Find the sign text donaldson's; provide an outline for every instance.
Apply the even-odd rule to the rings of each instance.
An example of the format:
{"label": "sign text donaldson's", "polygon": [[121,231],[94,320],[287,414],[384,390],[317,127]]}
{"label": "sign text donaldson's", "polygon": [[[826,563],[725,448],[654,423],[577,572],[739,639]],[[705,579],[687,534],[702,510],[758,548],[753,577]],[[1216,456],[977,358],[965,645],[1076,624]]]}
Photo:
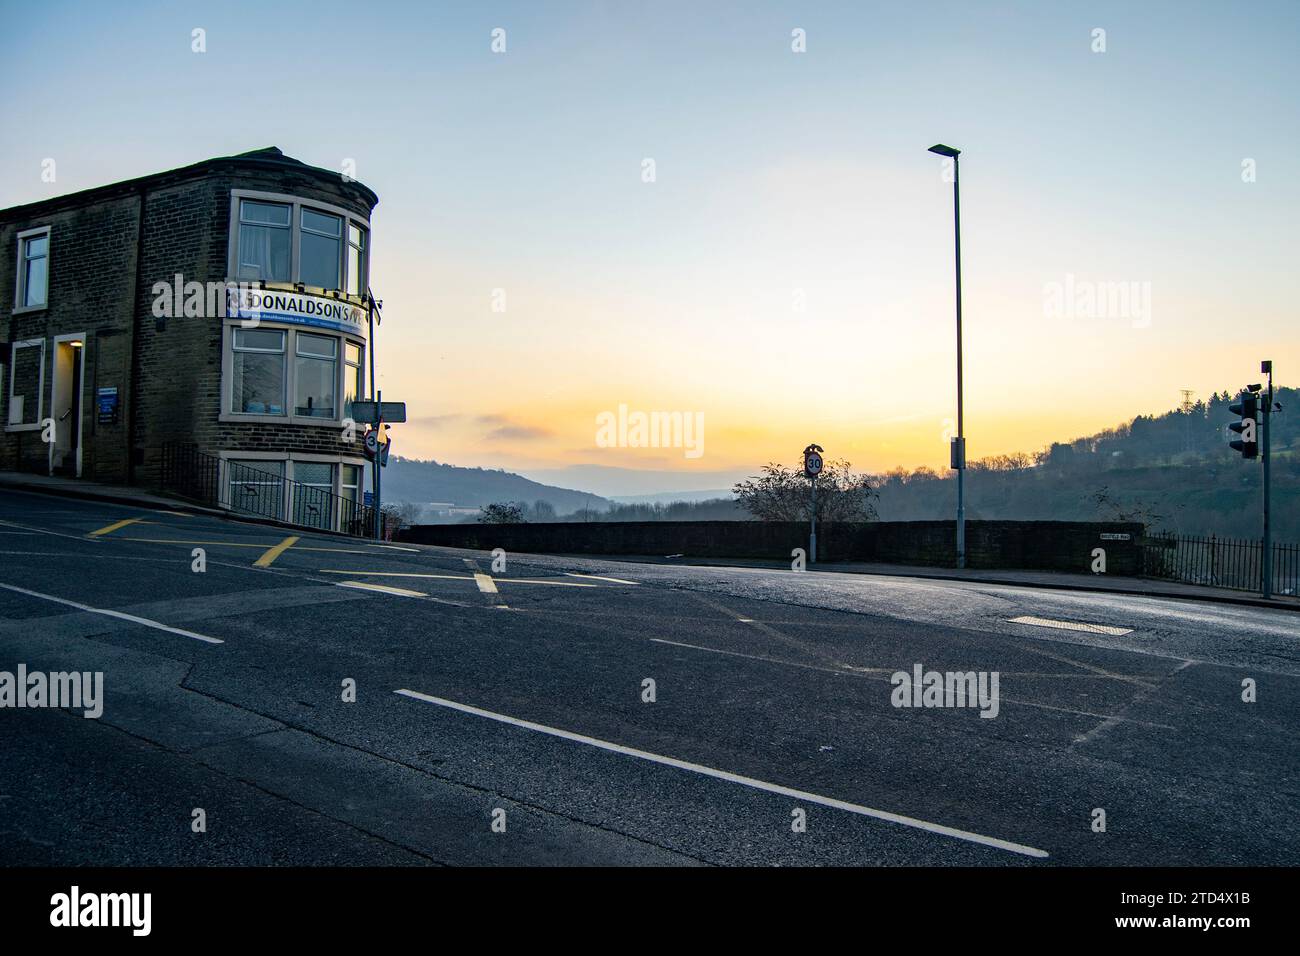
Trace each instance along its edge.
{"label": "sign text donaldson's", "polygon": [[240,319],[299,324],[344,331],[358,335],[364,335],[366,314],[364,310],[348,303],[325,297],[273,290],[244,288],[228,290],[227,299],[227,317]]}

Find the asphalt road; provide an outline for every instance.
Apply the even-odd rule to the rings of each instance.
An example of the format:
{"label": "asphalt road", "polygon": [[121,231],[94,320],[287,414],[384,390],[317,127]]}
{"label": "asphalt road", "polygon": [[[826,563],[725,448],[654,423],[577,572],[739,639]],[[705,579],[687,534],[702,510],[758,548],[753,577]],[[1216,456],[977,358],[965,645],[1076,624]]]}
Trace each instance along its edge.
{"label": "asphalt road", "polygon": [[[1300,616],[1292,612],[934,580],[507,555],[501,571],[490,554],[302,535],[264,526],[17,492],[0,498],[0,672],[103,672],[103,715],[45,708],[0,708],[0,864],[208,864],[1131,865],[1296,864],[1300,847],[1297,727],[1300,710]],[[998,673],[998,708],[894,707],[892,673],[925,670]],[[1241,699],[1249,677],[1258,699]]]}

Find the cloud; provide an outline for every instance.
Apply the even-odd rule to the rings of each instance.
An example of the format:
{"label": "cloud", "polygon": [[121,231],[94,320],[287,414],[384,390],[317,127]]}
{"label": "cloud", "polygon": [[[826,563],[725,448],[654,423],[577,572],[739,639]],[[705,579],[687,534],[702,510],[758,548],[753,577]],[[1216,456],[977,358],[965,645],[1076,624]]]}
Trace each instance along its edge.
{"label": "cloud", "polygon": [[408,420],[409,424],[413,424],[426,427],[437,428],[455,423],[465,418],[462,414],[454,413],[452,414],[417,416],[413,417]]}
{"label": "cloud", "polygon": [[554,434],[551,430],[537,426],[515,425],[504,425],[489,432],[485,438],[489,441],[530,441],[549,437]]}

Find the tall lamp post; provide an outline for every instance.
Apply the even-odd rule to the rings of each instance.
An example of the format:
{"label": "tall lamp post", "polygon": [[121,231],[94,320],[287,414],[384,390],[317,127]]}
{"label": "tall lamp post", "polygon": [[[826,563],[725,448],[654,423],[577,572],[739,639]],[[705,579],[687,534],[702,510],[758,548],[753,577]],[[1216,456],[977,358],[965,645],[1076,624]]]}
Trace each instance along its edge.
{"label": "tall lamp post", "polygon": [[957,471],[956,540],[956,567],[960,569],[966,566],[964,496],[965,445],[964,438],[962,349],[961,247],[960,240],[959,158],[960,150],[941,144],[928,148],[931,152],[953,160],[956,316],[957,394],[957,436],[952,442],[949,465]]}

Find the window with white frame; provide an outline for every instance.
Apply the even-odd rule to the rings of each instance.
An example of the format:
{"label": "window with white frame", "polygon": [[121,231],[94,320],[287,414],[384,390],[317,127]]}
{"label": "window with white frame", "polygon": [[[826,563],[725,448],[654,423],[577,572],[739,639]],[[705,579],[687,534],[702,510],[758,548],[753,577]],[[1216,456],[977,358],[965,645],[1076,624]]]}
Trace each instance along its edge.
{"label": "window with white frame", "polygon": [[236,191],[231,209],[237,228],[232,230],[232,268],[235,279],[279,283],[296,283],[333,292],[340,291],[359,297],[365,294],[368,268],[368,231],[363,221],[354,219],[343,210],[296,199],[265,194],[242,195]]}
{"label": "window with white frame", "polygon": [[341,289],[340,274],[342,266],[342,236],[343,220],[338,216],[322,213],[303,207],[301,211],[300,256],[300,281],[305,284],[331,290]]}
{"label": "window with white frame", "polygon": [[234,510],[278,519],[282,517],[283,507],[285,462],[270,460],[232,460],[226,462],[229,504]]}
{"label": "window with white frame", "polygon": [[283,416],[285,412],[286,370],[285,330],[234,328],[232,332],[231,395],[231,411],[240,414]]}
{"label": "window with white frame", "polygon": [[239,222],[237,252],[237,279],[271,282],[291,282],[292,207],[287,204],[242,200],[239,204]]}
{"label": "window with white frame", "polygon": [[46,307],[48,295],[50,244],[50,226],[18,233],[18,259],[17,263],[15,309],[34,309]]}
{"label": "window with white frame", "polygon": [[295,415],[307,417],[336,418],[337,351],[339,340],[334,337],[300,332],[295,333]]}
{"label": "window with white frame", "polygon": [[353,223],[348,224],[348,244],[346,270],[346,293],[359,297],[365,294],[367,287],[367,278],[365,274],[366,262],[366,246],[367,230]]}
{"label": "window with white frame", "polygon": [[334,464],[327,462],[293,461],[294,493],[294,523],[324,529],[332,529],[335,501],[333,493],[334,485]]}
{"label": "window with white frame", "polygon": [[345,417],[352,417],[352,403],[363,395],[363,350],[361,346],[351,342],[345,342],[344,391],[343,389],[344,401],[343,413]]}
{"label": "window with white frame", "polygon": [[313,329],[267,327],[265,323],[251,330],[232,323],[227,328],[225,374],[227,383],[223,407],[228,415],[261,416],[285,420],[306,419],[335,424],[351,414],[351,406],[362,393],[364,346],[339,335]]}
{"label": "window with white frame", "polygon": [[41,421],[43,396],[45,343],[43,338],[14,342],[11,349],[7,425],[17,427],[39,427]]}

